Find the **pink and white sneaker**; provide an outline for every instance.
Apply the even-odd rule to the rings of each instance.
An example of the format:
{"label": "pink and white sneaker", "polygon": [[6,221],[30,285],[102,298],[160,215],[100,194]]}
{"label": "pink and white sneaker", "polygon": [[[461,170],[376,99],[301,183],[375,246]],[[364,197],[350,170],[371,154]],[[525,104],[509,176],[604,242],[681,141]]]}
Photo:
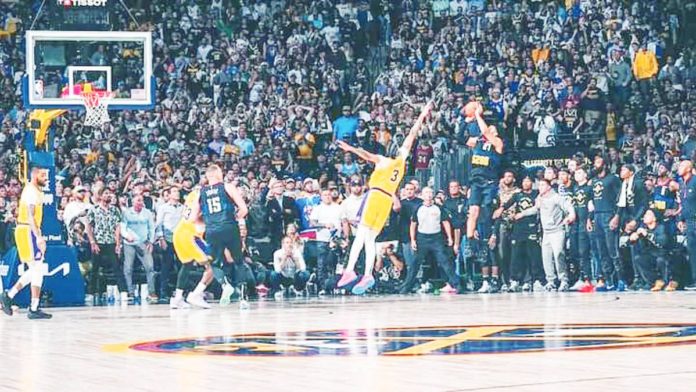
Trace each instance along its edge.
{"label": "pink and white sneaker", "polygon": [[263,297],[267,296],[269,290],[268,289],[265,285],[261,284],[259,285],[257,285],[256,288],[257,294],[261,297]]}
{"label": "pink and white sneaker", "polygon": [[361,295],[363,294],[372,287],[374,286],[375,282],[374,278],[370,275],[366,275],[353,287],[352,292],[355,295]]}
{"label": "pink and white sneaker", "polygon": [[344,272],[341,278],[337,284],[337,288],[341,288],[346,286],[354,282],[358,278],[357,274],[353,271],[344,271]]}
{"label": "pink and white sneaker", "polygon": [[457,294],[458,292],[458,290],[450,285],[448,282],[444,287],[440,289],[441,294],[442,293],[449,294]]}

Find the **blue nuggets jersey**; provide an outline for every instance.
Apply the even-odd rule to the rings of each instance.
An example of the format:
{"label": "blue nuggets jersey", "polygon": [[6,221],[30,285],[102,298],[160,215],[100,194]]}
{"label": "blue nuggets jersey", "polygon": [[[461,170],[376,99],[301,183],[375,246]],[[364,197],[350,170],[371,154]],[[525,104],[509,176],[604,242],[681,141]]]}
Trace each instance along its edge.
{"label": "blue nuggets jersey", "polygon": [[475,178],[481,178],[489,180],[496,180],[498,177],[498,168],[500,164],[501,157],[495,150],[494,146],[482,137],[477,140],[477,141],[474,147],[471,162],[472,166],[471,175]]}
{"label": "blue nuggets jersey", "polygon": [[223,183],[205,187],[200,191],[200,196],[199,200],[202,217],[208,232],[222,230],[227,225],[236,223],[236,206],[226,191]]}
{"label": "blue nuggets jersey", "polygon": [[677,193],[669,189],[669,182],[665,185],[656,185],[653,192],[652,202],[652,206],[657,214],[659,216],[663,215],[666,210],[671,209],[675,209],[677,205]]}

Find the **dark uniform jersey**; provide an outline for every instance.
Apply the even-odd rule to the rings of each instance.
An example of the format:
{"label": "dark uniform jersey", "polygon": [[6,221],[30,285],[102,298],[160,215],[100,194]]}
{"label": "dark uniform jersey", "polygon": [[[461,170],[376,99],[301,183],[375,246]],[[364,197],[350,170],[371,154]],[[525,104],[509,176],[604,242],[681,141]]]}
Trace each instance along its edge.
{"label": "dark uniform jersey", "polygon": [[236,224],[236,208],[235,204],[231,198],[226,192],[224,183],[220,183],[212,186],[207,186],[202,189],[199,201],[203,220],[206,226],[206,231],[211,232],[220,231],[230,224]]}
{"label": "dark uniform jersey", "polygon": [[493,145],[483,137],[480,137],[477,141],[472,151],[471,166],[472,164],[471,175],[472,179],[493,180],[497,180],[499,175],[498,170],[501,160],[501,155],[495,149]]}
{"label": "dark uniform jersey", "polygon": [[680,185],[680,198],[682,209],[681,214],[682,220],[696,220],[696,177],[691,177],[687,182],[683,182]]}
{"label": "dark uniform jersey", "polygon": [[656,185],[653,191],[651,199],[650,206],[655,212],[659,220],[660,219],[664,219],[664,214],[666,210],[675,209],[677,208],[677,192],[670,189],[668,181],[666,185]]}
{"label": "dark uniform jersey", "polygon": [[576,184],[573,189],[572,195],[573,205],[574,206],[577,218],[574,224],[581,225],[585,225],[589,216],[589,212],[588,207],[589,202],[593,197],[593,191],[591,186],[587,183],[583,185]]}
{"label": "dark uniform jersey", "polygon": [[[539,229],[539,223],[537,215],[533,215],[524,217],[514,222],[512,226],[512,239],[536,239]],[[520,213],[533,207],[534,207],[538,192],[533,190],[528,193],[523,191],[515,193],[502,207],[507,210],[512,207],[515,214]]]}
{"label": "dark uniform jersey", "polygon": [[465,228],[467,217],[467,199],[461,195],[457,197],[449,198],[445,201],[443,206],[449,215],[453,229],[459,229],[463,231]]}
{"label": "dark uniform jersey", "polygon": [[621,181],[615,174],[608,174],[602,178],[596,177],[592,180],[593,201],[595,213],[617,213],[617,204],[621,188]]}

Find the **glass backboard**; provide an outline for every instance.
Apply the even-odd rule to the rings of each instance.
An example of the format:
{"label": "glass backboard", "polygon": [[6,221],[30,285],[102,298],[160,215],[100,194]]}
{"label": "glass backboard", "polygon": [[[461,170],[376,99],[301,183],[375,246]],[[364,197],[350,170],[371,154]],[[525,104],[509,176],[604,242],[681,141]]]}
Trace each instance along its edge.
{"label": "glass backboard", "polygon": [[110,92],[114,95],[109,105],[110,110],[138,109],[142,110],[154,107],[155,97],[155,84],[152,72],[152,37],[150,32],[69,31],[27,31],[26,50],[27,71],[23,83],[23,92],[25,104],[28,108],[51,108],[78,109],[84,106],[82,91]]}

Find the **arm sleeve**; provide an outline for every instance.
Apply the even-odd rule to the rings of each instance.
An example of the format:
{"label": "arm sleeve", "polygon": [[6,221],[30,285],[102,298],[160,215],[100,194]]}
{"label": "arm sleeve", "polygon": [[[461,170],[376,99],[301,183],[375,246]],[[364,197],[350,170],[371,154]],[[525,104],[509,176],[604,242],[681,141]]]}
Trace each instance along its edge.
{"label": "arm sleeve", "polygon": [[297,250],[297,248],[294,252],[294,257],[298,270],[302,271],[306,271],[306,264],[303,257],[302,253]]}
{"label": "arm sleeve", "polygon": [[532,216],[537,214],[538,212],[538,208],[535,206],[532,207],[527,209],[520,212],[521,216],[524,217]]}
{"label": "arm sleeve", "polygon": [[150,216],[148,220],[148,239],[150,243],[154,243],[155,238],[155,233],[154,216],[150,210],[149,214]]}
{"label": "arm sleeve", "polygon": [[640,179],[641,183],[637,187],[634,193],[634,197],[635,213],[632,218],[637,221],[640,222],[648,207],[649,202],[648,197],[647,191],[644,186],[642,182],[644,180]]}
{"label": "arm sleeve", "polygon": [[420,208],[421,207],[417,207],[411,214],[410,219],[411,222],[414,222],[418,223],[418,211]]}
{"label": "arm sleeve", "polygon": [[276,250],[273,255],[273,263],[274,271],[278,273],[282,272],[281,271],[282,263],[282,249],[278,250]]}
{"label": "arm sleeve", "polygon": [[571,215],[575,215],[575,211],[572,203],[569,199],[565,197],[559,196],[560,200],[560,203],[561,207],[566,215],[566,216]]}
{"label": "arm sleeve", "polygon": [[514,195],[503,204],[503,210],[506,210],[513,206],[517,201],[519,193],[517,193]]}
{"label": "arm sleeve", "polygon": [[163,223],[164,220],[163,211],[166,204],[165,205],[161,205],[157,210],[156,216],[155,219],[155,238],[160,238],[164,236],[164,232]]}

